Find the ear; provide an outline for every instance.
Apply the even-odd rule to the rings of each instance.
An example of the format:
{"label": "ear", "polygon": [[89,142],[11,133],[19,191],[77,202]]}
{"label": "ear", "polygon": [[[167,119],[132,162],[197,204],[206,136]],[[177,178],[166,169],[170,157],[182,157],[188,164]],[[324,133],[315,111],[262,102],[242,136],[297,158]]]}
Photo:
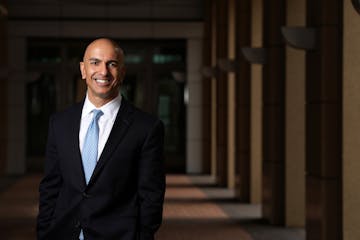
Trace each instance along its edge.
{"label": "ear", "polygon": [[80,70],[82,78],[82,79],[86,79],[86,74],[85,69],[84,62],[80,62],[79,67],[80,65]]}

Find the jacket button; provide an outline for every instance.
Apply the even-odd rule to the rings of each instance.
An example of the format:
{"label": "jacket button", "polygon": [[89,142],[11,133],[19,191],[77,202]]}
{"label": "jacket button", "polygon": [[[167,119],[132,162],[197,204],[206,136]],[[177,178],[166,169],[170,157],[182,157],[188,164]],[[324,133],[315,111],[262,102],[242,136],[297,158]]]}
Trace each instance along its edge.
{"label": "jacket button", "polygon": [[85,192],[82,193],[82,194],[84,198],[90,198],[91,196],[91,195]]}
{"label": "jacket button", "polygon": [[75,224],[76,229],[77,228],[80,228],[81,226],[80,222],[78,220]]}

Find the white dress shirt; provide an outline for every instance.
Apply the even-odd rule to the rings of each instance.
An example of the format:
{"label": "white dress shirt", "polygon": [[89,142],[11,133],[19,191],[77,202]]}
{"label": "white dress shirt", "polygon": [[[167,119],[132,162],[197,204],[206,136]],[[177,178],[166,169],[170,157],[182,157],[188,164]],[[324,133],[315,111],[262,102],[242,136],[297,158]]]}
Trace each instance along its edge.
{"label": "white dress shirt", "polygon": [[112,129],[114,123],[121,104],[121,93],[115,99],[104,105],[99,108],[96,108],[89,100],[87,95],[83,106],[80,126],[79,137],[79,147],[82,154],[83,145],[86,134],[93,117],[93,110],[98,109],[102,111],[103,113],[98,120],[99,128],[98,154],[98,160],[103,150]]}

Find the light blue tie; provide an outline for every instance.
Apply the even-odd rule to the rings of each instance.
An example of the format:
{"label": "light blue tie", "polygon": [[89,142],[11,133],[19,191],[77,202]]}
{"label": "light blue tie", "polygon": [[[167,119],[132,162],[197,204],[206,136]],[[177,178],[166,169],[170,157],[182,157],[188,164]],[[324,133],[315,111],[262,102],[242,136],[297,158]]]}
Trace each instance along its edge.
{"label": "light blue tie", "polygon": [[86,182],[88,184],[92,174],[97,162],[98,152],[98,145],[99,131],[98,120],[103,113],[101,110],[93,110],[93,118],[90,124],[85,137],[82,152],[82,158]]}
{"label": "light blue tie", "polygon": [[[99,131],[98,120],[103,113],[101,110],[93,110],[93,118],[90,124],[85,137],[82,152],[82,158],[85,176],[86,182],[88,184],[93,172],[97,162],[98,152],[98,147]],[[83,231],[82,228],[78,239],[83,240],[84,238]]]}

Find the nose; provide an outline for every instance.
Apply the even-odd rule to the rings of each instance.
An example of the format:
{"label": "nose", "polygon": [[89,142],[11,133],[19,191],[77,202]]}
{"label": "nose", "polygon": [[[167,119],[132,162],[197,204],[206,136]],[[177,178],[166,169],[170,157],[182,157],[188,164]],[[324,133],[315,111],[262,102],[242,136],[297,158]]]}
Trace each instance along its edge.
{"label": "nose", "polygon": [[107,76],[109,71],[108,72],[108,67],[106,63],[102,63],[104,64],[101,64],[99,71],[103,76]]}

